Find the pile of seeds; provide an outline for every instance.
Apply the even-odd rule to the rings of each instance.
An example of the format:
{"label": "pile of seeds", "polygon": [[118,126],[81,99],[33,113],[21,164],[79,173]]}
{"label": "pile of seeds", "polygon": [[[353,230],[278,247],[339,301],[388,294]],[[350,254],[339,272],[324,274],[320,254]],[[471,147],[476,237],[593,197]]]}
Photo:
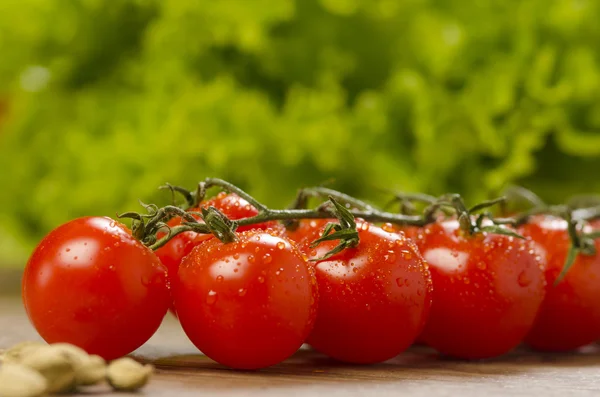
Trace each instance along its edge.
{"label": "pile of seeds", "polygon": [[153,367],[149,365],[143,365],[130,358],[125,357],[111,362],[107,365],[104,359],[96,355],[89,355],[83,350],[73,345],[62,343],[49,345],[39,342],[22,342],[8,349],[0,355],[0,397],[35,397],[47,394],[70,393],[75,393],[82,387],[95,385],[107,381],[113,389],[120,391],[134,391],[139,389],[147,383],[153,371]]}

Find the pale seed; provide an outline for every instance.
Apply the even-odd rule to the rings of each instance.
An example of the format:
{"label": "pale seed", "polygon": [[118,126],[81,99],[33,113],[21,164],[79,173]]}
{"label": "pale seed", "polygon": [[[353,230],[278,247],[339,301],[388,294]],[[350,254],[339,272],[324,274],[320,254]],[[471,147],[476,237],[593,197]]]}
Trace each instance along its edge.
{"label": "pale seed", "polygon": [[70,359],[75,369],[76,384],[78,385],[85,386],[94,385],[104,380],[106,373],[106,363],[102,357],[95,355],[89,355],[82,349],[73,345],[65,343],[59,343],[51,345],[52,347],[61,351]]}
{"label": "pale seed", "polygon": [[75,368],[70,358],[59,348],[55,348],[52,346],[43,346],[21,358],[21,364],[37,371],[47,379],[47,392],[52,393],[58,393],[70,391],[74,389],[76,385],[75,378]]}
{"label": "pale seed", "polygon": [[3,355],[2,361],[7,363],[9,362],[16,363],[20,362],[21,358],[25,355],[31,354],[35,350],[43,346],[47,346],[45,343],[37,341],[25,341],[17,344],[6,350]]}
{"label": "pale seed", "polygon": [[155,368],[151,365],[143,365],[132,359],[127,357],[126,357],[113,361],[108,365],[107,372],[107,379],[109,383],[115,390],[124,391],[134,391],[144,386],[148,381]]}
{"label": "pale seed", "polygon": [[47,387],[47,381],[43,376],[34,370],[23,365],[15,363],[3,363],[0,369],[0,397],[37,397],[45,394]]}

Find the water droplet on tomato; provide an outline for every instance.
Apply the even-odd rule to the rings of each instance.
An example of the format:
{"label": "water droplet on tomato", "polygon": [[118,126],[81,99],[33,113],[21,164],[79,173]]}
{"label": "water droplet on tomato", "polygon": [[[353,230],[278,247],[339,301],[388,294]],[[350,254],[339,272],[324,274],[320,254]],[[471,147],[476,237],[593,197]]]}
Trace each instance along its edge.
{"label": "water droplet on tomato", "polygon": [[258,236],[255,236],[255,239],[256,241],[260,241],[261,238],[260,235],[256,235]]}
{"label": "water droplet on tomato", "polygon": [[411,252],[407,250],[402,250],[401,252],[404,259],[408,260],[412,259],[412,255],[413,256]]}
{"label": "water droplet on tomato", "polygon": [[395,231],[393,225],[390,223],[386,223],[381,226],[381,228],[385,231],[391,233]]}
{"label": "water droplet on tomato", "polygon": [[249,263],[254,263],[255,261],[255,257],[253,255],[249,255],[247,259]]}
{"label": "water droplet on tomato", "polygon": [[463,282],[466,284],[470,284],[470,279],[468,277],[464,277]]}
{"label": "water droplet on tomato", "polygon": [[486,263],[483,261],[479,261],[476,265],[476,267],[480,270],[485,270],[487,267]]}
{"label": "water droplet on tomato", "polygon": [[396,284],[400,287],[404,286],[403,285],[403,280],[401,278],[397,278],[396,280]]}
{"label": "water droplet on tomato", "polygon": [[240,270],[237,268],[235,268],[233,269],[234,273],[236,273]]}
{"label": "water droplet on tomato", "polygon": [[359,270],[355,267],[351,269],[353,270],[352,271],[353,273],[357,273],[358,271]]}
{"label": "water droplet on tomato", "polygon": [[242,288],[241,287],[238,291],[238,295],[242,297],[246,295],[247,291],[246,289]]}
{"label": "water droplet on tomato", "polygon": [[71,249],[70,248],[66,248],[65,250],[66,252],[70,252]]}
{"label": "water droplet on tomato", "polygon": [[208,305],[212,305],[216,303],[217,299],[217,292],[210,290],[208,293],[206,300],[206,302]]}
{"label": "water droplet on tomato", "polygon": [[219,282],[223,282],[224,278],[222,275],[219,275],[216,277],[216,281]]}
{"label": "water droplet on tomato", "polygon": [[258,280],[259,283],[263,283],[265,282],[265,278],[263,276],[259,276],[257,280]]}
{"label": "water droplet on tomato", "polygon": [[531,284],[531,280],[524,270],[519,274],[518,278],[518,282],[521,287],[526,287],[530,285]]}
{"label": "water droplet on tomato", "polygon": [[360,229],[363,231],[368,231],[370,226],[368,223],[364,223],[362,224]]}
{"label": "water droplet on tomato", "polygon": [[263,262],[266,264],[270,263],[272,260],[272,256],[268,253],[263,256]]}
{"label": "water droplet on tomato", "polygon": [[73,259],[73,260],[77,261],[75,260],[78,260],[78,256],[74,256]]}
{"label": "water droplet on tomato", "polygon": [[282,241],[281,241],[277,243],[276,246],[278,249],[283,250],[285,248],[286,244]]}

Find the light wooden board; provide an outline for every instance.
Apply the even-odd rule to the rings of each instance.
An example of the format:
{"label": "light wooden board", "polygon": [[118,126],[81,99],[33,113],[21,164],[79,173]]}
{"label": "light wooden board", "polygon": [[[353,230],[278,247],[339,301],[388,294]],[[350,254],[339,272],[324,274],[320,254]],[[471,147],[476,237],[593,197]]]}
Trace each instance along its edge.
{"label": "light wooden board", "polygon": [[[483,362],[467,362],[444,359],[427,348],[416,348],[388,362],[372,366],[353,366],[336,363],[308,349],[304,349],[282,364],[257,372],[234,371],[214,363],[196,350],[187,339],[174,319],[168,316],[157,334],[143,347],[136,352],[136,356],[145,361],[153,362],[158,368],[157,374],[143,392],[145,396],[305,396],[394,396],[399,395],[422,396],[545,396],[600,396],[600,348],[588,347],[578,354],[558,355],[541,355],[522,350],[500,359]],[[39,339],[27,319],[18,298],[0,298],[0,348],[5,348],[19,341]],[[103,396],[124,394],[111,394],[106,386],[97,386],[85,395]]]}

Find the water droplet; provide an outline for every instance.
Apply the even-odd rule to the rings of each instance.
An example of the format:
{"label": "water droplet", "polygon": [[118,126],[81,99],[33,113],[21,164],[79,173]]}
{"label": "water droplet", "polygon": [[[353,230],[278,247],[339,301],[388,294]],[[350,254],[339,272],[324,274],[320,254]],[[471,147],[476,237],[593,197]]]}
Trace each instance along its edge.
{"label": "water droplet", "polygon": [[255,257],[253,255],[249,255],[247,259],[249,263],[254,263],[255,261]]}
{"label": "water droplet", "polygon": [[238,291],[238,295],[241,296],[245,296],[247,292],[247,290],[243,288],[240,288]]}
{"label": "water droplet", "polygon": [[217,294],[215,291],[211,290],[208,293],[206,300],[206,302],[208,305],[212,305],[216,303],[217,299]]}
{"label": "water droplet", "polygon": [[286,244],[282,241],[281,241],[277,243],[276,246],[278,249],[283,250],[285,248]]}
{"label": "water droplet", "polygon": [[263,256],[263,262],[266,264],[270,263],[272,260],[272,256],[268,253]]}
{"label": "water droplet", "polygon": [[401,252],[404,259],[408,260],[412,259],[412,255],[413,256],[411,252],[407,250],[402,250]]}
{"label": "water droplet", "polygon": [[264,283],[265,282],[265,278],[263,276],[259,276],[258,278],[258,282],[260,283]]}
{"label": "water droplet", "polygon": [[70,248],[66,248],[65,250],[66,252],[70,252],[71,249]]}
{"label": "water droplet", "polygon": [[381,227],[383,230],[389,233],[391,233],[395,231],[393,225],[390,223],[386,223],[381,226]]}
{"label": "water droplet", "polygon": [[396,284],[400,287],[404,286],[403,285],[403,280],[401,278],[397,278],[396,280]]}
{"label": "water droplet", "polygon": [[236,253],[233,255],[233,259],[238,260],[240,256],[238,253]]}
{"label": "water droplet", "polygon": [[521,287],[526,287],[530,285],[531,284],[531,280],[524,270],[519,274],[518,278],[518,282]]}
{"label": "water droplet", "polygon": [[464,277],[463,282],[466,284],[470,284],[470,279],[468,277]]}
{"label": "water droplet", "polygon": [[234,268],[233,272],[234,270],[234,273],[236,273],[240,270],[238,268]]}
{"label": "water droplet", "polygon": [[411,283],[409,279],[405,279],[404,281],[406,286],[410,286],[410,282]]}
{"label": "water droplet", "polygon": [[216,281],[219,282],[223,282],[224,278],[222,275],[219,275],[216,277]]}
{"label": "water droplet", "polygon": [[352,269],[353,273],[357,273],[358,271],[358,269],[356,268],[354,268]]}
{"label": "water droplet", "polygon": [[78,256],[74,256],[73,259],[74,260],[78,260]]}
{"label": "water droplet", "polygon": [[487,266],[485,262],[483,261],[479,261],[476,265],[476,267],[480,270],[485,270]]}
{"label": "water droplet", "polygon": [[260,235],[256,235],[258,236],[255,236],[255,239],[256,241],[260,241],[261,238]]}

